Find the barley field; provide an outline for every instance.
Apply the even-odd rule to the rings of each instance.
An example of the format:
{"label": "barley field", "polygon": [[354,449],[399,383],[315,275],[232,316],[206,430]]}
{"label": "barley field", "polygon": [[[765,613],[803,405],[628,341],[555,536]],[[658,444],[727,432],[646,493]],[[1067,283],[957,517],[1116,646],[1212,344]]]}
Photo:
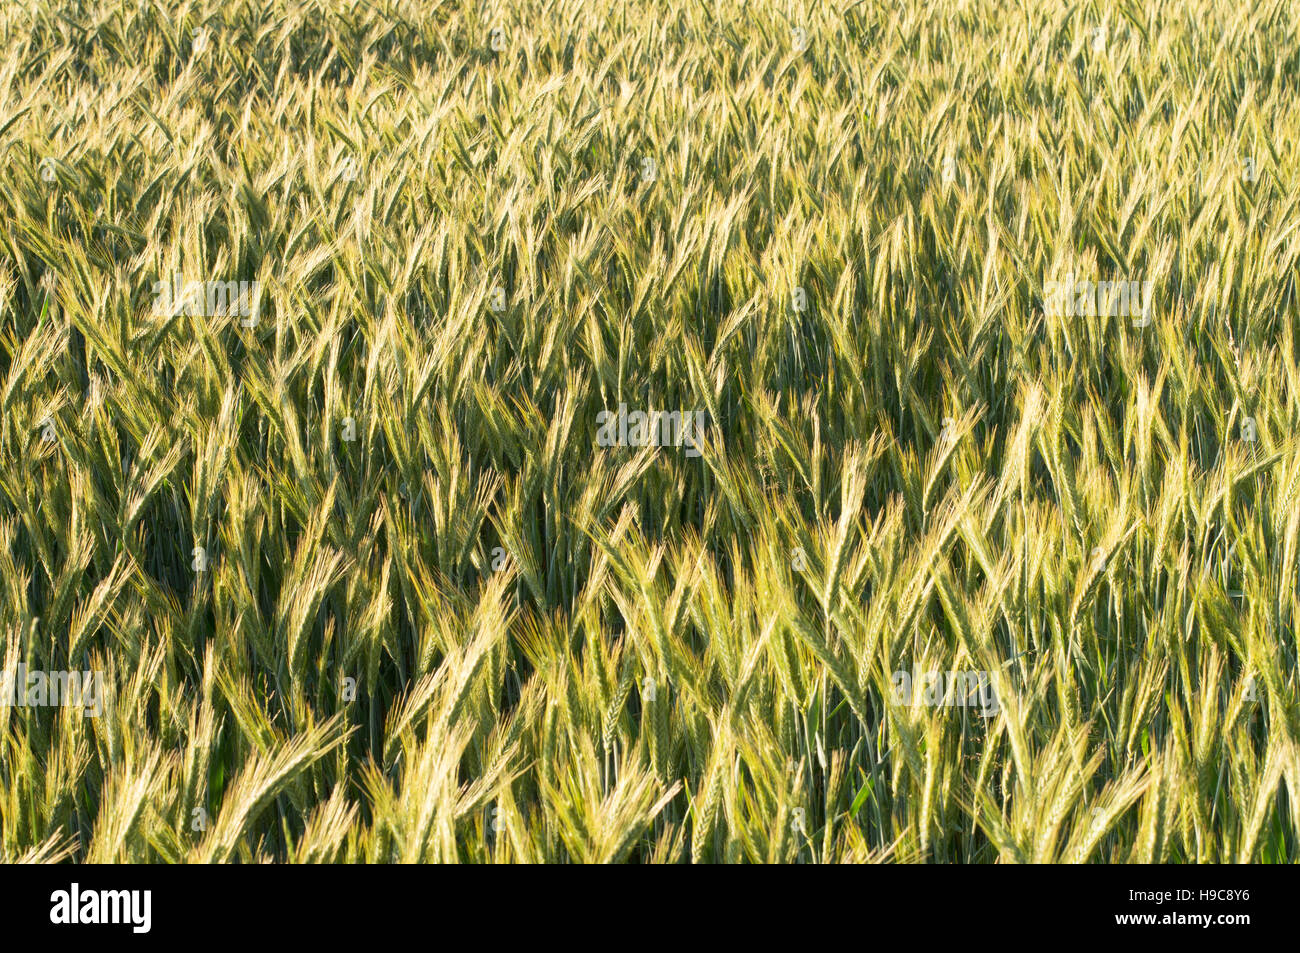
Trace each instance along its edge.
{"label": "barley field", "polygon": [[1300,718],[1296,633],[1300,555],[1300,184],[1300,9],[1288,0],[1140,2],[618,0],[33,0],[0,5],[0,857],[5,862],[1259,863],[1300,861]]}

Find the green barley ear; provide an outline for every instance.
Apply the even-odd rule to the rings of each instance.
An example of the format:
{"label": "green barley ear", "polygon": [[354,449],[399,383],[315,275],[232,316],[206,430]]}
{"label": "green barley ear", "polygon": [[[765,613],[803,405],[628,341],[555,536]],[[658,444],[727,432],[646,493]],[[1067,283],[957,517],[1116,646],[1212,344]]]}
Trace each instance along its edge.
{"label": "green barley ear", "polygon": [[[1295,48],[1279,9],[1203,0],[1185,16],[1114,17],[1048,0],[1014,16],[980,0],[954,19],[914,2],[791,11],[770,0],[605,18],[595,0],[509,3],[486,21],[443,4],[259,3],[128,4],[114,2],[0,6],[0,34],[23,38],[0,53],[0,77],[33,77],[0,121],[0,859],[25,862],[796,862],[1071,863],[1294,862],[1300,855],[1295,569],[1300,562],[1300,459],[1295,292],[1297,89],[1244,77]],[[102,705],[77,704],[85,675]]]}

